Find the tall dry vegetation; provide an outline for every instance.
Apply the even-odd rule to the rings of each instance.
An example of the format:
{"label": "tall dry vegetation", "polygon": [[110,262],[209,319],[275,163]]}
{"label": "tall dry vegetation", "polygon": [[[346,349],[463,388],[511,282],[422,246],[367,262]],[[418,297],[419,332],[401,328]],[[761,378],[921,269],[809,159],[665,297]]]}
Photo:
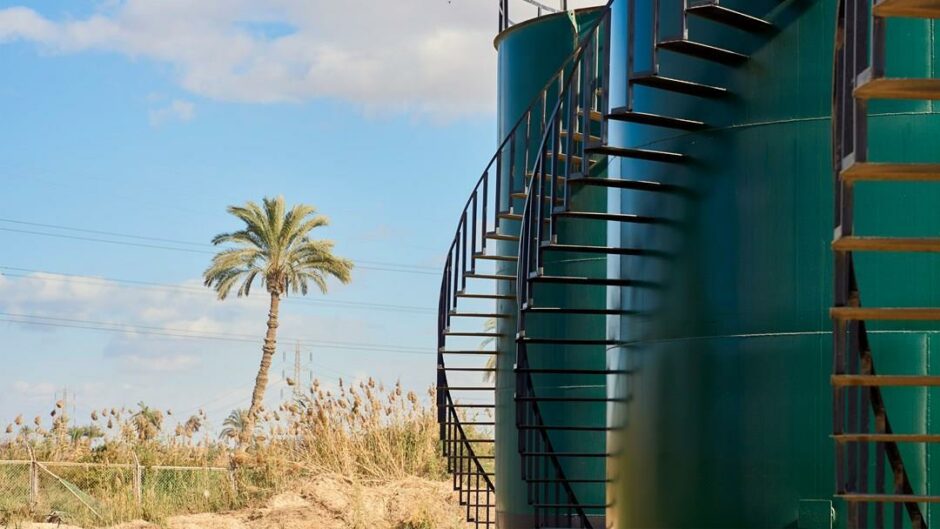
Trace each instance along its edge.
{"label": "tall dry vegetation", "polygon": [[[230,422],[221,436],[206,430],[207,416],[202,410],[188,417],[177,417],[169,410],[157,410],[142,403],[133,409],[111,408],[94,411],[84,425],[76,425],[59,405],[53,411],[51,425],[40,417],[30,420],[18,416],[7,428],[7,434],[0,444],[0,459],[29,459],[28,444],[37,460],[120,464],[133,463],[135,456],[145,468],[161,465],[226,467],[234,470],[211,486],[232,490],[196,490],[214,501],[208,506],[175,501],[154,501],[147,511],[126,504],[134,498],[124,490],[118,495],[115,488],[131,486],[122,480],[106,479],[84,480],[74,471],[74,484],[114,514],[108,522],[144,517],[155,521],[180,513],[237,508],[261,502],[275,494],[300,487],[307,479],[332,474],[357,483],[386,482],[414,477],[440,481],[445,477],[444,462],[440,456],[436,417],[428,402],[433,402],[433,390],[424,395],[403,391],[399,383],[388,389],[371,379],[350,386],[341,383],[330,391],[317,382],[274,409],[261,408],[251,443],[244,452],[234,450],[243,422]],[[185,493],[186,481],[176,474],[165,492],[170,495]]]}

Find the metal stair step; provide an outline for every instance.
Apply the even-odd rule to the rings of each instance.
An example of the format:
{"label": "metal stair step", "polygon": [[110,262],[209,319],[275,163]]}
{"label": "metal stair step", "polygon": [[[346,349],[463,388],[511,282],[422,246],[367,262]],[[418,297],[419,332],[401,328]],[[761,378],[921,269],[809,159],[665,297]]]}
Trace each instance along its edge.
{"label": "metal stair step", "polygon": [[500,318],[503,319],[511,317],[507,314],[493,313],[463,313],[456,311],[450,311],[449,315],[453,317],[483,318],[494,319]]}
{"label": "metal stair step", "polygon": [[653,284],[649,282],[626,279],[596,278],[587,277],[565,276],[554,276],[548,275],[534,274],[529,276],[529,281],[540,283],[582,285],[587,286],[591,285],[600,286],[618,286],[622,287],[641,286],[648,286]]}
{"label": "metal stair step", "polygon": [[659,89],[696,96],[714,98],[723,96],[727,93],[727,89],[719,87],[683,80],[665,77],[654,74],[648,74],[635,77],[631,79],[632,83]]}
{"label": "metal stair step", "polygon": [[474,299],[481,299],[504,300],[515,300],[517,296],[513,295],[506,295],[484,294],[477,294],[458,292],[456,295],[457,298]]}
{"label": "metal stair step", "polygon": [[477,253],[473,255],[474,259],[486,260],[499,261],[510,262],[514,262],[518,260],[517,256],[512,256],[494,255],[481,253]]}
{"label": "metal stair step", "polygon": [[585,152],[591,154],[612,156],[663,162],[676,163],[684,161],[687,157],[686,155],[677,153],[644,149],[616,147],[607,145],[594,145],[586,147]]}
{"label": "metal stair step", "polygon": [[598,177],[586,176],[580,174],[569,178],[569,184],[576,184],[614,188],[658,192],[675,192],[682,189],[677,186],[658,182],[605,177]]}
{"label": "metal stair step", "polygon": [[940,4],[935,0],[881,0],[880,2],[876,2],[873,8],[873,15],[880,17],[928,18],[933,19],[940,18]]}
{"label": "metal stair step", "polygon": [[442,349],[438,351],[443,354],[458,355],[497,355],[502,354],[498,351],[493,351],[471,350],[450,350]]}
{"label": "metal stair step", "polygon": [[855,98],[866,99],[893,99],[916,100],[940,100],[940,79],[913,79],[891,78],[875,78],[857,87],[854,91]]}
{"label": "metal stair step", "polygon": [[599,452],[545,452],[541,451],[535,452],[530,452],[526,451],[524,452],[520,452],[522,456],[541,457],[587,458],[604,458],[613,456],[613,453]]}
{"label": "metal stair step", "polygon": [[595,253],[615,255],[654,256],[662,255],[662,252],[653,251],[651,250],[623,247],[596,246],[590,245],[564,244],[543,244],[540,248],[544,251],[574,252],[577,253]]}
{"label": "metal stair step", "polygon": [[709,0],[705,2],[690,6],[686,10],[688,14],[694,15],[748,32],[755,33],[765,33],[773,30],[774,26],[765,20],[754,16],[719,5],[717,0]]}
{"label": "metal stair step", "polygon": [[532,314],[546,314],[550,315],[554,314],[563,315],[571,314],[580,315],[623,315],[632,313],[631,311],[612,309],[589,309],[561,307],[531,307],[527,304],[523,306],[522,311]]}
{"label": "metal stair step", "polygon": [[451,331],[447,330],[443,333],[447,336],[464,337],[488,337],[497,338],[505,336],[499,333],[485,332],[457,331]]}
{"label": "metal stair step", "polygon": [[515,281],[516,279],[515,275],[486,274],[471,273],[467,273],[463,277],[474,279],[494,280]]}
{"label": "metal stair step", "polygon": [[858,162],[841,171],[841,177],[848,182],[865,181],[940,181],[940,164],[936,163],[884,163]]}
{"label": "metal stair step", "polygon": [[621,214],[598,212],[570,211],[559,210],[553,212],[553,216],[589,220],[621,222],[640,224],[666,224],[665,219],[655,217],[631,214]]}
{"label": "metal stair step", "polygon": [[661,42],[656,46],[662,49],[691,56],[718,63],[733,66],[737,66],[742,64],[747,61],[748,56],[743,54],[722,48],[686,39],[674,39]]}
{"label": "metal stair step", "polygon": [[831,385],[838,387],[884,387],[888,386],[893,387],[936,387],[940,386],[940,376],[920,375],[831,375]]}
{"label": "metal stair step", "polygon": [[851,251],[873,251],[896,252],[940,252],[940,238],[906,238],[876,237],[846,236],[833,241],[832,248],[836,251],[844,252]]}
{"label": "metal stair step", "polygon": [[625,107],[619,107],[611,110],[607,117],[612,120],[623,121],[653,126],[692,131],[706,128],[706,123],[699,121],[672,117],[633,111]]}
{"label": "metal stair step", "polygon": [[895,321],[935,321],[940,320],[940,308],[891,308],[861,307],[834,307],[830,309],[830,315],[833,319],[849,321],[877,320],[886,321],[890,320]]}
{"label": "metal stair step", "polygon": [[497,214],[497,218],[504,220],[518,221],[522,219],[522,215],[520,214],[506,212],[502,212]]}
{"label": "metal stair step", "polygon": [[940,503],[940,496],[914,495],[892,494],[871,494],[849,493],[836,494],[835,497],[840,498],[847,502],[874,503]]}
{"label": "metal stair step", "polygon": [[602,346],[607,346],[620,345],[622,342],[616,340],[600,339],[595,340],[591,339],[567,339],[545,338],[535,338],[522,336],[517,339],[525,343],[540,345],[548,344],[557,345],[578,345],[591,346],[595,345]]}
{"label": "metal stair step", "polygon": [[852,442],[879,442],[908,443],[935,443],[940,442],[940,435],[934,434],[891,434],[867,433],[865,434],[838,434],[830,436],[837,442],[843,443]]}
{"label": "metal stair step", "polygon": [[[582,142],[584,137],[583,133],[579,132],[574,132],[572,137],[575,142]],[[569,134],[567,130],[561,130],[558,135],[562,138],[566,138]],[[601,137],[590,135],[589,137],[589,141],[601,141]]]}
{"label": "metal stair step", "polygon": [[478,368],[456,367],[450,367],[438,366],[438,370],[448,372],[446,371],[461,372],[495,372],[497,368]]}
{"label": "metal stair step", "polygon": [[488,232],[485,236],[489,239],[495,240],[512,241],[518,241],[520,237],[516,236],[503,234],[495,232]]}

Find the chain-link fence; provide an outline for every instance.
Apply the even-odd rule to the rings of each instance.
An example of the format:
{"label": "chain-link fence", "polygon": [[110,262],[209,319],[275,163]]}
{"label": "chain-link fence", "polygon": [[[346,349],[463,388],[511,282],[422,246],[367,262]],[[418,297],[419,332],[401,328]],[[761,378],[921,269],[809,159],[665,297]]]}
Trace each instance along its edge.
{"label": "chain-link fence", "polygon": [[237,494],[235,477],[229,469],[218,467],[145,466],[137,464],[110,464],[16,460],[0,460],[0,519],[18,515],[45,518],[51,522],[63,522],[83,526],[103,526],[137,518],[158,519],[175,514],[216,511],[237,507]]}

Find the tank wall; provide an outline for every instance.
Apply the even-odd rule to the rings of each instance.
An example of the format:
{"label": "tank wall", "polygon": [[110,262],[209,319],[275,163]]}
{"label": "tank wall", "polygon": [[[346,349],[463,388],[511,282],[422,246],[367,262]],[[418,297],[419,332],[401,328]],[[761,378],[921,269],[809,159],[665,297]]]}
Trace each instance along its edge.
{"label": "tank wall", "polygon": [[[718,101],[638,88],[636,110],[704,120],[711,128],[694,134],[612,122],[610,143],[688,153],[693,159],[683,167],[620,159],[610,164],[611,175],[680,185],[684,193],[619,192],[615,198],[621,212],[664,216],[670,223],[658,226],[624,226],[609,233],[610,244],[663,250],[665,257],[626,257],[617,262],[621,277],[652,280],[663,285],[657,289],[624,289],[610,295],[610,306],[642,311],[611,322],[613,332],[631,345],[609,350],[609,362],[635,371],[610,387],[631,399],[627,405],[611,409],[611,420],[625,427],[617,442],[624,454],[612,466],[617,528],[796,527],[802,500],[831,500],[834,492],[831,387],[831,334],[833,179],[831,168],[831,91],[835,1],[789,1],[773,11],[759,2],[728,2],[729,6],[769,17],[781,31],[759,39],[711,24],[694,23],[690,34],[709,43],[752,54],[746,66],[731,68],[662,53],[663,74],[727,87],[733,94]],[[921,236],[940,234],[939,189],[931,184],[862,184],[856,195],[856,227],[858,234]],[[859,281],[865,306],[940,306],[940,259],[931,255],[857,255]],[[939,161],[940,118],[929,103],[896,102],[871,105],[871,158],[875,161]],[[872,349],[880,373],[934,374],[935,324],[873,326]],[[889,23],[889,76],[934,77],[936,53],[931,22],[904,20]],[[884,393],[895,432],[926,432],[929,423],[917,419],[936,397],[935,390],[897,389]],[[614,2],[612,63],[614,80],[626,78],[624,48],[628,14],[623,0]],[[916,490],[927,493],[926,472],[937,465],[933,449],[901,447]],[[625,103],[625,82],[612,85],[612,107]]]}

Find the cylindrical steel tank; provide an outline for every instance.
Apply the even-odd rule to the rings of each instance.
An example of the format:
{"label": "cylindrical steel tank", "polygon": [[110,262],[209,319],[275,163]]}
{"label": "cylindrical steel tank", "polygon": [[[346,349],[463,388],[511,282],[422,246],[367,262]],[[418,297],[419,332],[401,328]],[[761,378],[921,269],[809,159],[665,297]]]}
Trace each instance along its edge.
{"label": "cylindrical steel tank", "polygon": [[[577,35],[574,24],[566,13],[559,13],[521,23],[500,34],[495,41],[499,56],[498,83],[498,127],[500,140],[504,137],[574,50]],[[497,322],[498,332],[503,335],[499,342],[496,405],[496,468],[497,518],[500,529],[532,528],[532,510],[528,503],[526,484],[522,481],[516,421],[514,360],[516,327],[516,303],[505,301],[500,303],[499,312],[512,316]],[[536,381],[537,394],[548,396],[574,392],[603,395],[604,387],[574,388],[580,381],[563,376],[539,376]],[[594,296],[594,306],[604,306],[603,291],[559,288],[540,298],[547,303],[551,298],[569,303],[582,303],[585,296]],[[578,271],[603,276],[605,263],[592,256],[588,259],[571,259],[551,264],[560,273]],[[572,336],[582,332],[603,335],[603,321],[596,329],[588,329],[576,318],[559,325],[555,322],[541,322],[542,330]],[[556,450],[574,452],[587,449],[586,444],[597,440],[565,432],[552,432]],[[584,407],[574,410],[561,406],[544,405],[542,409],[546,422],[563,425],[572,413],[585,413]],[[586,350],[581,357],[572,356],[567,362],[583,367],[594,364],[601,370],[605,360],[603,349]],[[604,469],[602,460],[594,460],[593,467],[585,468],[583,462],[565,461],[567,474],[603,476]],[[583,33],[591,28],[599,12],[596,8],[575,11],[577,30]],[[532,367],[538,367],[540,362],[567,360],[556,356],[564,353],[542,350],[532,357]],[[578,490],[579,498],[597,504],[603,501],[603,486],[592,490]],[[514,241],[498,241],[498,254],[516,256],[519,244]],[[518,235],[520,223],[510,221],[501,223],[500,233]],[[499,274],[516,275],[516,262],[507,262],[499,265]],[[579,203],[594,202],[603,209],[603,195],[575,197]],[[537,146],[541,137],[540,123],[532,123],[531,146]],[[606,235],[603,226],[597,226],[592,235],[600,244]],[[600,424],[604,422],[604,406],[598,405],[592,411]],[[518,161],[516,189],[521,186],[523,160]],[[510,200],[508,182],[502,182],[503,202]],[[513,202],[514,213],[521,213],[525,201],[518,199]],[[501,294],[515,293],[509,283],[499,285]],[[554,87],[548,102],[548,113],[557,95]]]}
{"label": "cylindrical steel tank", "polygon": [[[636,110],[705,121],[706,130],[691,132],[612,122],[610,144],[688,153],[692,161],[680,166],[624,159],[613,160],[608,171],[615,176],[675,184],[686,191],[674,193],[619,191],[612,201],[621,212],[660,216],[667,221],[658,225],[625,225],[609,233],[610,244],[663,250],[659,257],[627,257],[613,262],[621,277],[657,281],[660,289],[626,289],[611,298],[613,307],[642,311],[611,323],[625,345],[609,350],[610,362],[631,369],[610,388],[629,401],[612,409],[612,420],[624,428],[615,441],[622,453],[611,465],[613,508],[610,515],[618,528],[732,528],[807,527],[828,509],[834,493],[831,386],[832,344],[828,310],[832,303],[833,180],[831,154],[831,88],[836,1],[722,0],[721,4],[773,21],[776,31],[756,36],[701,20],[692,21],[691,33],[703,41],[750,55],[742,66],[727,66],[662,51],[663,74],[727,88],[730,94],[714,100],[641,87],[636,94]],[[923,236],[940,234],[940,191],[935,184],[866,183],[856,191],[856,232],[866,235]],[[858,279],[865,306],[940,306],[940,258],[930,254],[868,254],[856,255]],[[940,119],[929,102],[895,102],[870,105],[872,161],[937,161]],[[869,325],[876,367],[881,374],[940,374],[932,361],[936,324]],[[893,19],[889,24],[889,76],[936,77],[937,55],[933,22]],[[932,389],[885,389],[889,417],[896,433],[930,432]],[[629,15],[626,0],[613,4],[611,106],[624,105]],[[938,476],[936,448],[908,445],[900,447],[916,491],[931,492],[940,482],[925,482],[928,469]],[[638,14],[650,12],[651,0],[636,0]],[[649,23],[637,19],[638,36]]]}

